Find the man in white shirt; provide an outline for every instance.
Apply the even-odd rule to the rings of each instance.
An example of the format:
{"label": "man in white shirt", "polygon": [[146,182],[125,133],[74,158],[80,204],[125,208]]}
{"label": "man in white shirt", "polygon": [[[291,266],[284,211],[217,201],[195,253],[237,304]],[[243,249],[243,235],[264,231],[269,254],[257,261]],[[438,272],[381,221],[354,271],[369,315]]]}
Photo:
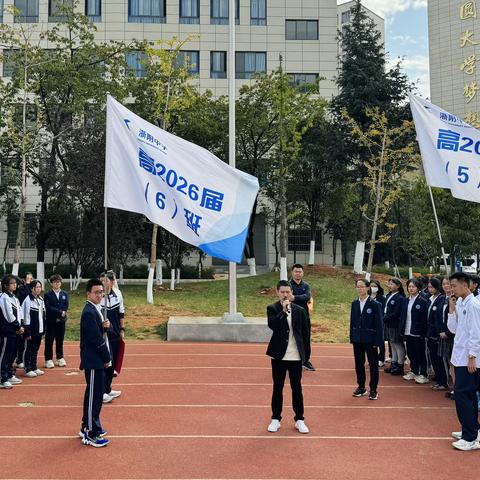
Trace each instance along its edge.
{"label": "man in white shirt", "polygon": [[479,431],[477,393],[480,386],[480,371],[478,361],[480,354],[480,303],[469,290],[470,278],[466,273],[456,272],[450,277],[450,281],[453,294],[450,298],[448,321],[448,328],[455,336],[451,362],[455,368],[455,379],[454,396],[458,418],[462,427],[462,432],[452,432],[452,436],[458,440],[451,444],[457,449],[465,451],[469,450],[480,449],[480,435]]}

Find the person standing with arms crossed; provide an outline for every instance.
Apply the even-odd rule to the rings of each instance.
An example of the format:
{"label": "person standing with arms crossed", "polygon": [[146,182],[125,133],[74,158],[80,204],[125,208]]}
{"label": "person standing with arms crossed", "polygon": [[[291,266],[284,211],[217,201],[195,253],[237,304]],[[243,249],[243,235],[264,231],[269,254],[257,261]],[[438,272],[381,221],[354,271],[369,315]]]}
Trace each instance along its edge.
{"label": "person standing with arms crossed", "polygon": [[109,329],[111,323],[101,315],[100,305],[104,292],[102,282],[98,279],[92,279],[87,282],[86,289],[87,301],[81,315],[80,324],[80,369],[85,371],[86,387],[84,397],[82,422],[79,434],[83,444],[98,448],[108,446],[109,440],[103,437],[108,433],[103,429],[100,420],[100,416],[105,388],[105,369],[111,366],[111,357],[105,331]]}

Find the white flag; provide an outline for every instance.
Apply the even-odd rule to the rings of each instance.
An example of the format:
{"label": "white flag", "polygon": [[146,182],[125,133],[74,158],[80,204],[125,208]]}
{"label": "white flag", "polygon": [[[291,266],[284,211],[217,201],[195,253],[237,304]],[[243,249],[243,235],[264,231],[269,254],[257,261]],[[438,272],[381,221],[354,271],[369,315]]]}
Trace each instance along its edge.
{"label": "white flag", "polygon": [[184,241],[200,248],[207,254],[229,261],[241,262],[252,208],[259,188],[258,179],[230,166],[203,148],[162,130],[139,117],[109,96],[107,102],[107,135],[104,206],[143,214],[153,222],[163,227]]}
{"label": "white flag", "polygon": [[427,182],[430,186],[450,189],[453,196],[460,199],[471,201],[480,202],[480,131],[467,124],[463,120],[416,96],[410,94],[410,103],[421,153],[423,165]]}

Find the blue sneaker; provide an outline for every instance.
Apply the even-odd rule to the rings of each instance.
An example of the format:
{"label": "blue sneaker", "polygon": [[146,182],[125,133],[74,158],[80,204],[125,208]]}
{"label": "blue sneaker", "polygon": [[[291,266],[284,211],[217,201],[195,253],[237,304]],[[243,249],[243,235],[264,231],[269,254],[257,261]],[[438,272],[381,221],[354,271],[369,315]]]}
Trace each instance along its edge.
{"label": "blue sneaker", "polygon": [[82,440],[83,445],[88,445],[92,446],[96,448],[99,448],[107,446],[109,442],[109,440],[105,438],[95,437],[90,437],[86,434],[85,434]]}

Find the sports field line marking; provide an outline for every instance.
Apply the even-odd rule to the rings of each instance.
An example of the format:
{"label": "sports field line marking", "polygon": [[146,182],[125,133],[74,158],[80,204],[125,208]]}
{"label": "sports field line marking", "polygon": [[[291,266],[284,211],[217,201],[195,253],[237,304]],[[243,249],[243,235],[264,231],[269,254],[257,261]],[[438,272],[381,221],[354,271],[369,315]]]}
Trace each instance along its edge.
{"label": "sports field line marking", "polygon": [[[439,441],[452,440],[451,436],[439,437],[411,436],[355,436],[311,435],[295,435],[292,431],[291,435],[216,435],[163,435],[159,434],[145,435],[109,435],[108,439],[184,439],[241,440],[261,440],[265,439],[272,440],[364,440],[370,441],[379,440],[412,440]],[[23,436],[19,435],[5,436],[1,435],[0,440],[53,440],[78,439],[78,435],[60,435],[56,436],[38,435]]]}
{"label": "sports field line marking", "polygon": [[[141,357],[145,356],[149,357],[164,356],[170,357],[179,356],[186,357],[184,356],[193,357],[197,356],[200,357],[254,357],[269,358],[263,353],[256,354],[230,353],[190,353],[125,353],[125,357],[135,357],[139,356]],[[314,355],[310,358],[316,358],[320,359],[325,358],[344,358],[353,359],[353,352],[352,355]],[[80,354],[69,354],[67,358],[70,357],[80,357]]]}
{"label": "sports field line marking", "polygon": [[[184,346],[209,347],[213,346],[218,347],[226,347],[230,348],[234,347],[239,348],[250,348],[254,347],[256,348],[265,347],[269,342],[249,343],[243,343],[207,342],[184,343],[178,342],[153,342],[129,341],[127,338],[126,344],[130,346],[157,346],[180,347]],[[347,348],[351,350],[352,346],[348,343],[338,344],[323,344],[312,344],[311,349],[330,348]],[[64,343],[64,347],[79,347],[79,341]]]}
{"label": "sports field line marking", "polygon": [[[171,370],[214,369],[223,369],[246,370],[266,370],[271,371],[271,367],[251,367],[245,366],[241,367],[235,366],[186,366],[182,367],[162,366],[150,366],[146,367],[122,367],[122,371],[125,370]],[[352,372],[355,370],[352,368],[316,368],[316,371],[347,371]],[[48,374],[57,372],[65,374],[73,372],[77,372],[81,373],[81,371],[76,369],[72,369],[68,368],[62,370],[56,369],[49,370]]]}
{"label": "sports field line marking", "polygon": [[[202,409],[213,408],[234,408],[271,409],[270,405],[243,405],[221,404],[134,404],[110,404],[107,409],[116,408],[198,408]],[[340,406],[330,405],[307,405],[307,409],[343,410],[353,409],[356,410],[442,410],[453,410],[453,407],[447,406],[381,406],[348,406],[344,405]],[[0,405],[0,408],[13,408],[32,409],[39,408],[69,408],[82,409],[83,405],[34,405],[28,407],[14,404],[12,405]],[[284,408],[291,408],[291,405],[284,405]]]}

